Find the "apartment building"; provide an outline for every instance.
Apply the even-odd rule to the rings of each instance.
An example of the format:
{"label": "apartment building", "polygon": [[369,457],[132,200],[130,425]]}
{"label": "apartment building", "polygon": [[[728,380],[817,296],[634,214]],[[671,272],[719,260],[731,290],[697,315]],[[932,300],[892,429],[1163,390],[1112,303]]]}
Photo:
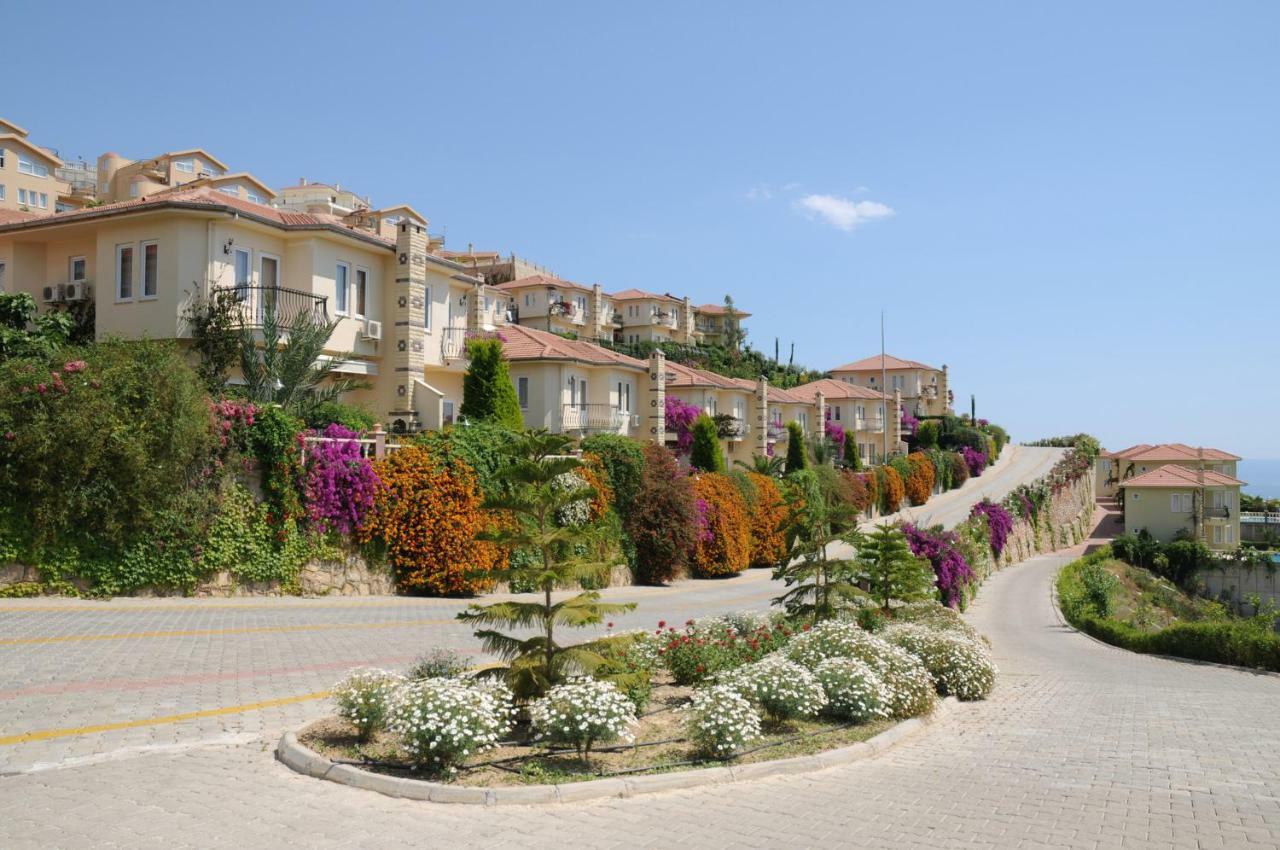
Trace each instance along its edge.
{"label": "apartment building", "polygon": [[368,209],[373,207],[368,196],[362,197],[348,189],[343,189],[338,183],[330,184],[310,181],[306,178],[301,178],[297,184],[282,188],[273,194],[272,205],[281,210],[304,213],[319,213],[337,216],[345,216],[362,209]]}
{"label": "apartment building", "polygon": [[1172,465],[1195,471],[1202,468],[1230,477],[1235,477],[1240,457],[1219,449],[1208,447],[1195,447],[1179,443],[1139,444],[1118,451],[1102,451],[1095,463],[1095,492],[1101,496],[1114,496],[1125,482],[1166,465]]}
{"label": "apartment building", "polygon": [[[97,166],[98,179],[97,200],[108,204],[143,198],[174,189],[199,180],[210,180],[228,175],[228,165],[201,147],[158,154],[148,159],[132,160],[110,151],[98,157]],[[266,204],[270,198],[255,191],[251,202]]]}
{"label": "apartment building", "polygon": [[444,248],[442,243],[436,252],[441,256],[463,265],[475,276],[481,277],[489,284],[496,285],[524,278],[539,276],[550,278],[560,277],[549,269],[512,253],[505,256],[495,251],[477,251],[473,244],[469,244],[466,251],[454,251]]}
{"label": "apartment building", "polygon": [[496,290],[506,294],[508,301],[506,306],[509,322],[559,334],[568,334],[591,340],[611,340],[613,336],[615,312],[612,299],[604,293],[600,284],[585,285],[541,274],[537,274],[492,286]]}
{"label": "apartment building", "polygon": [[41,215],[55,212],[60,202],[71,201],[71,188],[67,182],[59,178],[58,170],[64,167],[64,162],[52,150],[37,145],[28,138],[28,130],[5,119],[0,119],[0,210],[21,211]]}
{"label": "apartment building", "polygon": [[647,369],[644,362],[584,341],[566,339],[556,334],[520,325],[510,325],[500,332],[526,426],[579,436],[601,433],[640,436],[639,400]]}
{"label": "apartment building", "polygon": [[833,368],[830,373],[833,379],[887,393],[899,392],[907,410],[917,416],[936,416],[951,412],[953,400],[949,385],[947,366],[938,369],[920,362],[887,355],[877,355]]}
{"label": "apartment building", "polygon": [[1120,482],[1118,488],[1123,504],[1125,532],[1133,533],[1144,529],[1161,542],[1170,542],[1183,535],[1200,540],[1214,550],[1236,549],[1240,541],[1240,488],[1246,483],[1231,475],[1216,471],[1207,463],[1196,469],[1177,463],[1168,463]]}
{"label": "apartment building", "polygon": [[656,294],[637,289],[627,289],[611,295],[618,316],[614,333],[615,341],[626,343],[653,342],[673,342],[685,345],[694,345],[702,339],[695,326],[695,314],[690,298],[677,298],[669,294]]}
{"label": "apartment building", "polygon": [[694,308],[695,328],[701,342],[710,345],[727,345],[732,337],[736,337],[735,341],[740,345],[742,332],[740,322],[744,319],[750,317],[750,313],[734,309],[731,316],[725,305],[705,304]]}
{"label": "apartment building", "polygon": [[886,456],[906,451],[901,425],[901,411],[906,402],[896,390],[893,395],[845,381],[832,378],[814,381],[789,390],[792,395],[812,405],[815,411],[815,421],[807,431],[817,437],[825,437],[826,421],[838,425],[844,430],[847,440],[853,440],[863,464],[881,463]]}

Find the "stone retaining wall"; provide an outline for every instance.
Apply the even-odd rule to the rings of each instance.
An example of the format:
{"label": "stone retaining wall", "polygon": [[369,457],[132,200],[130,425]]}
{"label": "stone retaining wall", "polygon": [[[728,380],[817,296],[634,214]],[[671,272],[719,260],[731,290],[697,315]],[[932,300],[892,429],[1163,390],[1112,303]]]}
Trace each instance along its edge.
{"label": "stone retaining wall", "polygon": [[1043,553],[1071,547],[1085,540],[1091,530],[1095,500],[1091,477],[1085,474],[1052,496],[1047,513],[1041,516],[1038,526],[1022,518],[1015,511],[1015,523],[997,568],[1009,566]]}
{"label": "stone retaining wall", "polygon": [[1268,565],[1248,566],[1240,564],[1225,564],[1221,567],[1199,571],[1198,577],[1204,582],[1207,597],[1224,601],[1236,612],[1249,617],[1256,612],[1254,607],[1247,598],[1256,594],[1264,606],[1269,603],[1280,605],[1280,569]]}

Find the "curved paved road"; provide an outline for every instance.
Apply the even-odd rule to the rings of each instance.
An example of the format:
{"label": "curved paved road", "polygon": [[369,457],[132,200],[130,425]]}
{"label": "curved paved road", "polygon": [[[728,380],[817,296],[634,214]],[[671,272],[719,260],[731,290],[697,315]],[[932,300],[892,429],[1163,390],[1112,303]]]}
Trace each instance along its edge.
{"label": "curved paved road", "polygon": [[1092,847],[1280,847],[1280,678],[1142,656],[1103,646],[1059,624],[1049,597],[1050,579],[1069,555],[1039,557],[992,577],[968,616],[991,640],[1003,674],[991,700],[962,707],[915,738],[876,759],[815,774],[638,798],[553,807],[490,810],[399,801],[301,777],[272,762],[267,741],[152,754],[0,779],[0,845],[7,847],[273,847],[291,843],[310,847],[533,846],[637,846]]}

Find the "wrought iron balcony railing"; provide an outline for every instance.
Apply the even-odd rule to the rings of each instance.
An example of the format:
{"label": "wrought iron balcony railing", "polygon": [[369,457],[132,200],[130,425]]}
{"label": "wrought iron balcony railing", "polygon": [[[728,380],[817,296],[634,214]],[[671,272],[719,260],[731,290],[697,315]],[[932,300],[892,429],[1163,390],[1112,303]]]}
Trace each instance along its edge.
{"label": "wrought iron balcony railing", "polygon": [[217,287],[213,289],[214,294],[230,293],[238,304],[241,321],[247,327],[261,327],[268,314],[273,314],[280,327],[288,328],[303,320],[308,320],[317,324],[326,324],[330,321],[327,309],[327,297],[308,292],[280,287],[244,285]]}

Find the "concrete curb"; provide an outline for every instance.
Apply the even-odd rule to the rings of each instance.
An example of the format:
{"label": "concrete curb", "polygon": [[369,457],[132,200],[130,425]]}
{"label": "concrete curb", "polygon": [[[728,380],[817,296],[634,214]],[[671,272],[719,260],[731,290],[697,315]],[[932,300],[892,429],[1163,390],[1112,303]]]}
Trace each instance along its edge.
{"label": "concrete curb", "polygon": [[1156,653],[1148,653],[1138,652],[1106,641],[1076,627],[1067,620],[1061,609],[1058,593],[1056,588],[1058,573],[1072,562],[1065,564],[1055,573],[1050,583],[1051,606],[1060,625],[1102,647],[1133,656],[1165,660],[1184,664],[1209,667],[1280,679],[1280,672],[1218,662],[1214,662]]}
{"label": "concrete curb", "polygon": [[959,703],[953,696],[941,700],[933,713],[927,717],[908,719],[863,742],[813,755],[734,766],[715,767],[625,778],[609,778],[557,785],[535,785],[519,787],[473,788],[372,773],[352,765],[338,764],[302,745],[293,731],[283,734],[276,751],[276,758],[296,773],[394,797],[442,803],[481,805],[527,805],[576,802],[603,798],[624,797],[818,771],[849,764],[878,755],[916,734],[949,713]]}

